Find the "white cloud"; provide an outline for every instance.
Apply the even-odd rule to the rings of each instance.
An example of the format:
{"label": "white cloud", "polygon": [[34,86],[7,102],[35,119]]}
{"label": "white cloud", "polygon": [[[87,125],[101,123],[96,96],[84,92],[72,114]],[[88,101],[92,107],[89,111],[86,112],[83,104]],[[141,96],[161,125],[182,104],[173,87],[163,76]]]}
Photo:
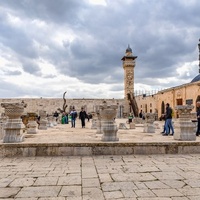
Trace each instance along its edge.
{"label": "white cloud", "polygon": [[99,5],[106,6],[107,4],[106,0],[87,0],[90,4],[97,5]]}

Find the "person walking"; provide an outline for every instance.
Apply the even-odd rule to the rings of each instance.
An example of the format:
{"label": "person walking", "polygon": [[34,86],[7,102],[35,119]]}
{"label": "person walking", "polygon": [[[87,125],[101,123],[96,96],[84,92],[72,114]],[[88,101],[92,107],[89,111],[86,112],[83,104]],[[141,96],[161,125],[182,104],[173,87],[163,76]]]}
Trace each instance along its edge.
{"label": "person walking", "polygon": [[198,101],[196,105],[197,105],[197,127],[196,136],[200,136],[200,101]]}
{"label": "person walking", "polygon": [[129,124],[132,123],[133,118],[133,114],[131,112],[128,117],[128,122]]}
{"label": "person walking", "polygon": [[70,113],[71,119],[71,124],[72,126],[70,127],[75,128],[75,122],[77,117],[77,113],[74,107]]}
{"label": "person walking", "polygon": [[87,118],[87,114],[85,110],[83,109],[85,108],[81,108],[81,110],[79,114],[79,118],[81,121],[82,128],[85,128],[85,119]]}
{"label": "person walking", "polygon": [[162,135],[165,136],[166,136],[170,134],[170,129],[172,132],[171,136],[172,135],[174,134],[174,129],[172,123],[172,109],[169,104],[168,102],[166,105],[166,111],[165,118],[166,122],[165,125],[166,133]]}

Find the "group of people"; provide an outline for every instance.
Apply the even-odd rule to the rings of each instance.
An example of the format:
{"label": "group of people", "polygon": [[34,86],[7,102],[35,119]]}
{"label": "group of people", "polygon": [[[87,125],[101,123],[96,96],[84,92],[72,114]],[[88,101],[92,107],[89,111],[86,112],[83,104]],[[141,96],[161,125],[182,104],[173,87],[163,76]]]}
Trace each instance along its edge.
{"label": "group of people", "polygon": [[[81,108],[81,110],[78,115],[78,114],[74,107],[69,114],[64,112],[62,114],[61,123],[64,124],[68,124],[71,119],[71,127],[74,128],[75,128],[76,122],[77,117],[79,117],[79,118],[81,121],[82,128],[85,128],[85,122],[86,118],[88,121],[92,118],[91,114],[87,114],[85,110],[83,109],[85,108]],[[59,115],[60,114],[56,112],[58,111],[56,111],[53,116],[56,118],[56,122],[57,120]]]}
{"label": "group of people", "polygon": [[[162,131],[163,136],[174,135],[174,128],[172,123],[173,111],[168,102],[166,105],[166,112],[164,116],[163,117],[165,121],[164,128],[163,133]],[[200,102],[197,102],[196,107],[197,105],[197,127],[196,136],[200,136]],[[171,134],[170,132],[171,130]]]}

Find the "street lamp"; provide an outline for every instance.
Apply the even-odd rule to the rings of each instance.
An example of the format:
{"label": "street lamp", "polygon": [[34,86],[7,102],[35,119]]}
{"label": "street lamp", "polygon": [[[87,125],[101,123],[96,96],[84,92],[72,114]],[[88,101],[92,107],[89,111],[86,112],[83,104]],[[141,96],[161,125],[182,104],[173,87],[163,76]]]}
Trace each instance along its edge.
{"label": "street lamp", "polygon": [[198,43],[199,53],[199,75],[200,73],[200,38],[199,41],[199,45]]}

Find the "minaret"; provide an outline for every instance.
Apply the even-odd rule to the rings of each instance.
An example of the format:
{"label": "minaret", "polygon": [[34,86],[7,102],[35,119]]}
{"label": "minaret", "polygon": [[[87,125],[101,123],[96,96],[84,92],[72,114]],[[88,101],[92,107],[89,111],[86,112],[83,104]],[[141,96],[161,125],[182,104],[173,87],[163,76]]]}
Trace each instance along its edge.
{"label": "minaret", "polygon": [[123,61],[124,75],[124,92],[125,104],[124,113],[125,111],[128,115],[130,112],[130,107],[129,102],[127,97],[128,93],[130,94],[134,94],[134,73],[135,61],[137,57],[138,56],[133,56],[132,51],[132,50],[128,44],[128,48],[126,50],[125,55],[121,60]]}

